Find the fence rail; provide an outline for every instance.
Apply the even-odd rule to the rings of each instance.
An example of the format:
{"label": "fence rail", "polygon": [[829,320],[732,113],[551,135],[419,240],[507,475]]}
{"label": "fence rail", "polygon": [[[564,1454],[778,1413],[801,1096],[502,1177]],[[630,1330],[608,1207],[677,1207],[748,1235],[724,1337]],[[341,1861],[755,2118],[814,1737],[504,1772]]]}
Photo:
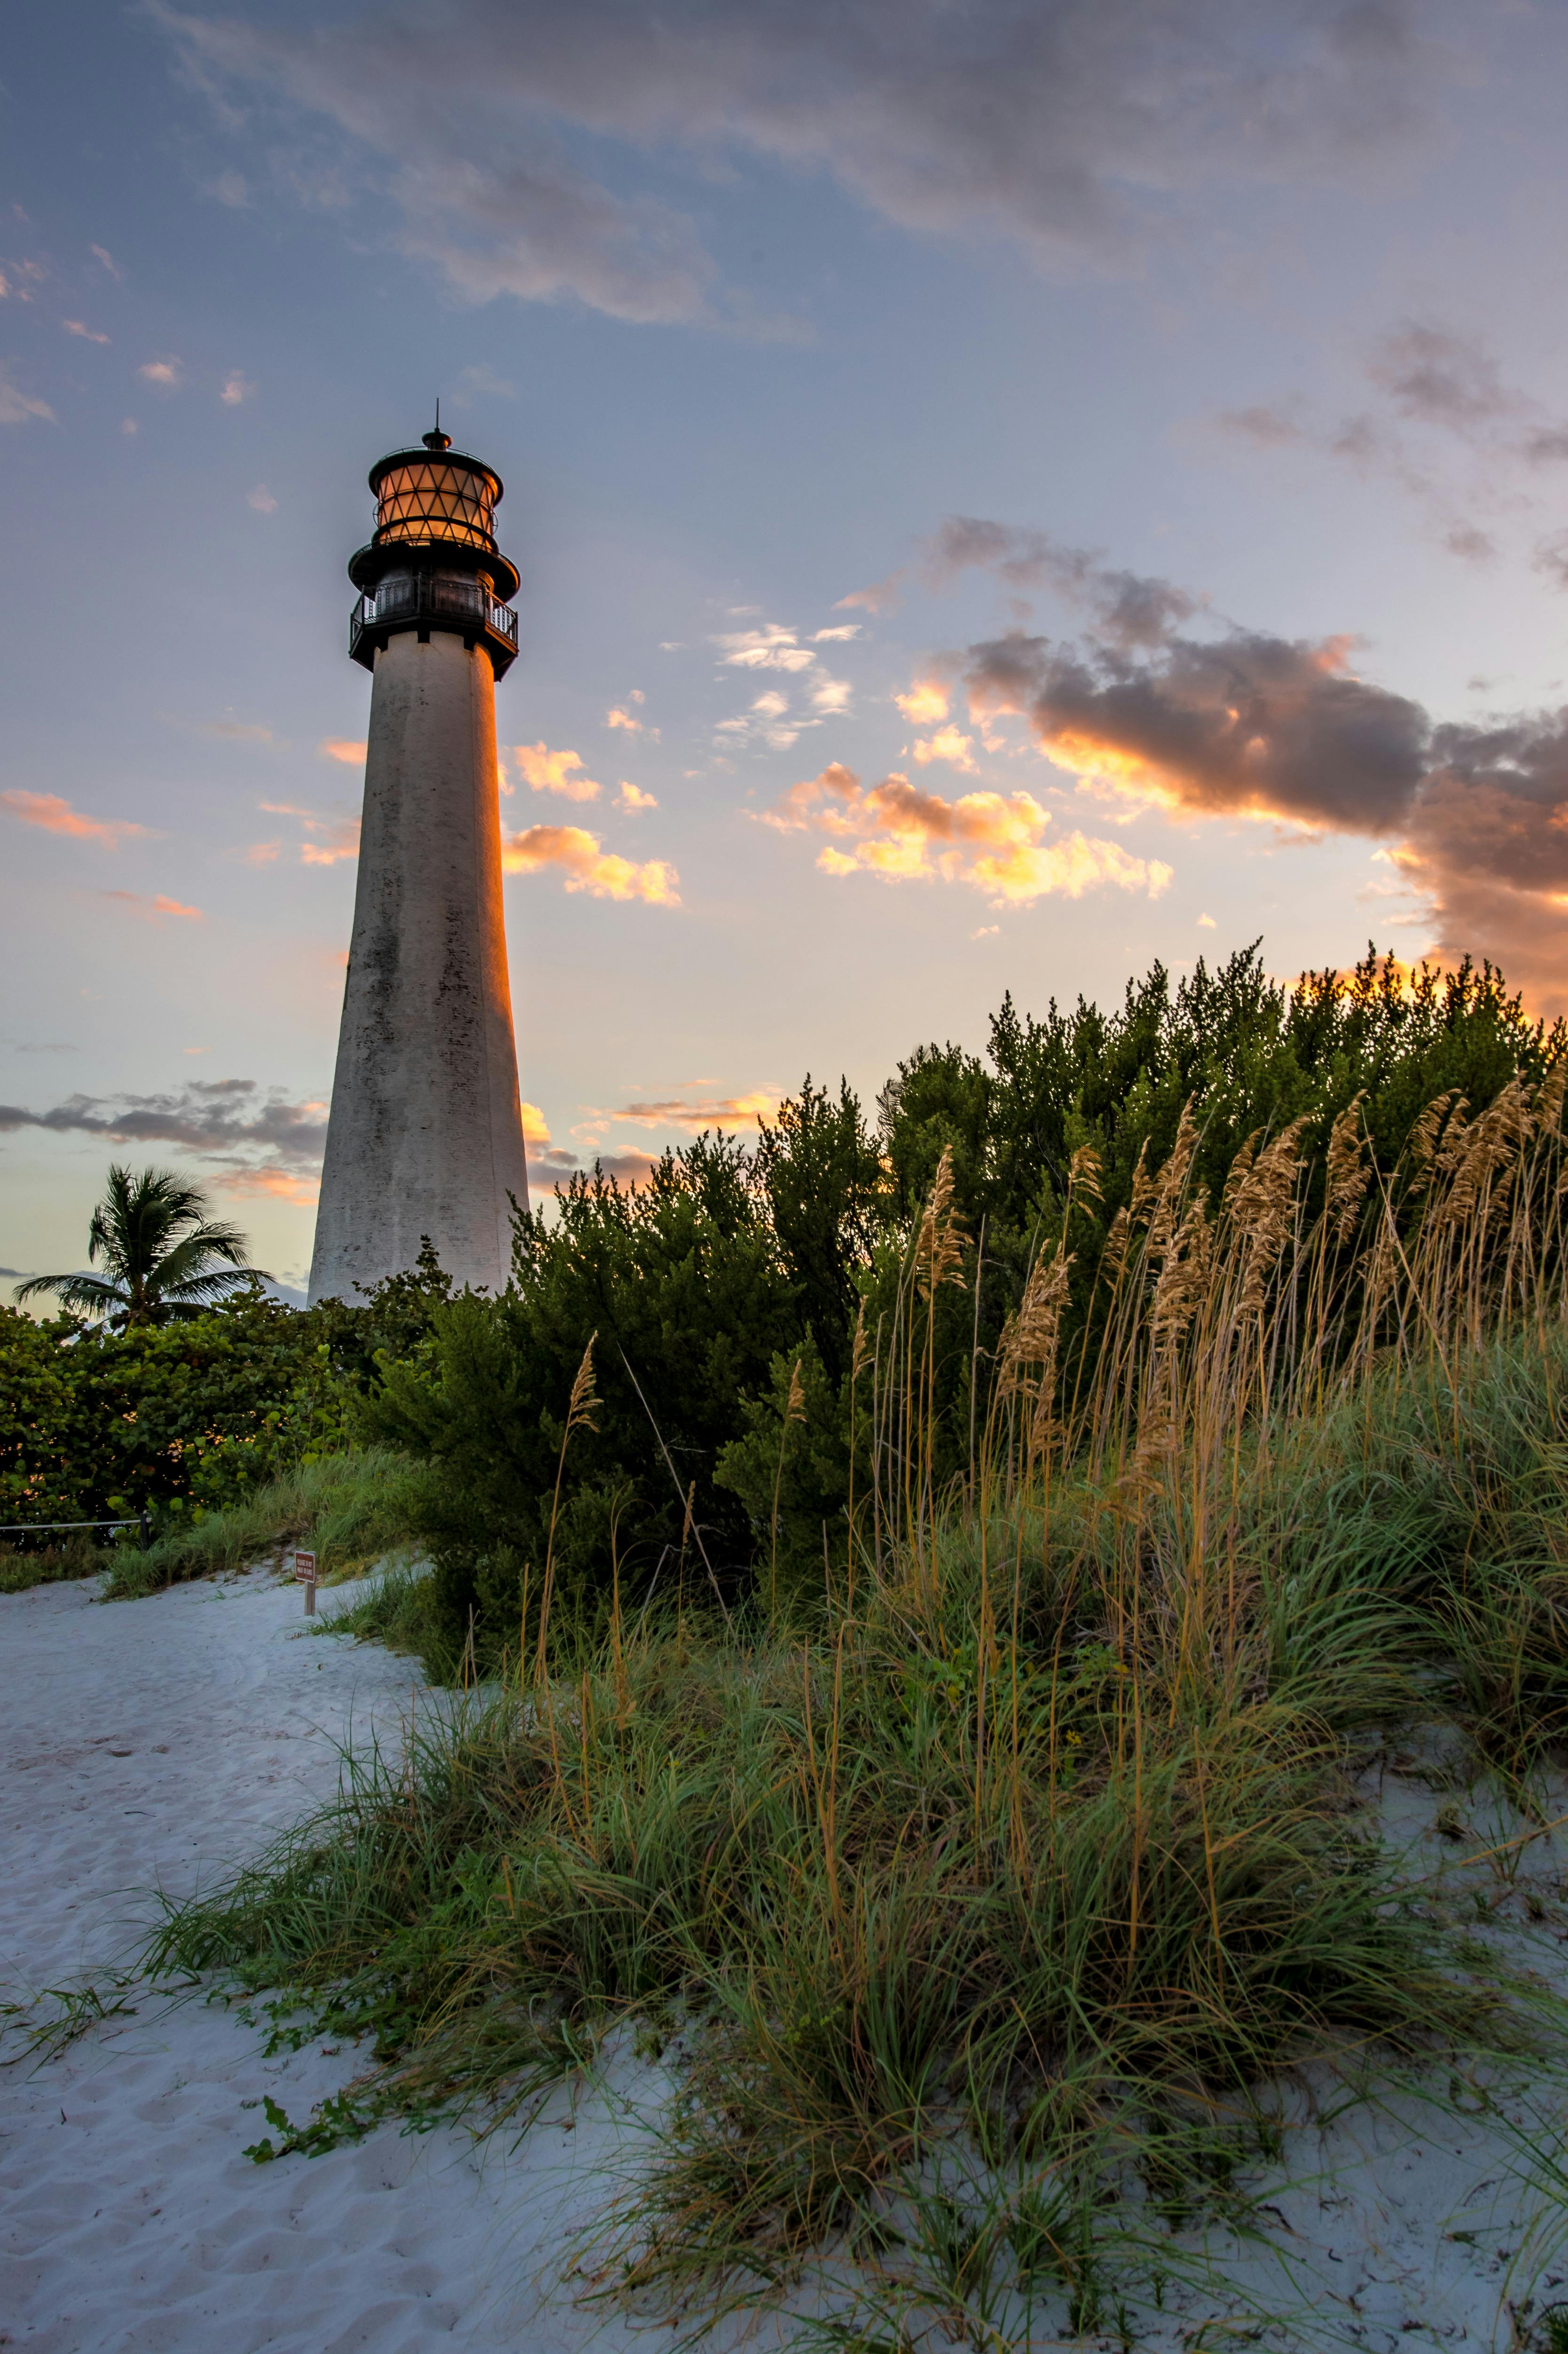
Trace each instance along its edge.
{"label": "fence rail", "polygon": [[141,1532],[141,1551],[145,1552],[151,1548],[151,1526],[149,1513],[143,1510],[141,1515],[104,1520],[83,1520],[41,1523],[0,1524],[0,1535],[18,1534],[39,1534],[86,1529],[101,1529],[139,1528]]}

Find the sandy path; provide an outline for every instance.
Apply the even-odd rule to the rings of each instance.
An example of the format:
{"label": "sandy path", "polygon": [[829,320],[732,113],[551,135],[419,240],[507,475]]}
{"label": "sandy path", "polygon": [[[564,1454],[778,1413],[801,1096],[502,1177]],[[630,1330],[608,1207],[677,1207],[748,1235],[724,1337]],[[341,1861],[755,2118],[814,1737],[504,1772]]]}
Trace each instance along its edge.
{"label": "sandy path", "polygon": [[[603,2337],[559,2295],[542,2305],[533,2283],[594,2196],[583,2179],[614,2136],[605,2115],[546,2123],[516,2157],[476,2151],[461,2130],[402,2137],[394,2126],[320,2158],[255,2166],[241,2151],[266,2128],[256,2102],[269,2093],[296,2119],[353,2073],[353,2053],[319,2048],[264,2062],[257,2036],[223,2008],[191,2001],[171,2010],[133,1993],[138,2016],[111,2020],[31,2074],[17,2066],[0,2074],[0,2344],[58,2354],[412,2354],[427,2348],[576,2349]],[[106,1607],[84,1585],[57,1585],[0,1599],[0,1976],[8,1999],[111,1964],[150,1913],[153,1884],[184,1896],[334,1788],[339,1743],[396,1742],[410,1702],[410,1664],[374,1647],[302,1638],[300,1590],[255,1575]]]}

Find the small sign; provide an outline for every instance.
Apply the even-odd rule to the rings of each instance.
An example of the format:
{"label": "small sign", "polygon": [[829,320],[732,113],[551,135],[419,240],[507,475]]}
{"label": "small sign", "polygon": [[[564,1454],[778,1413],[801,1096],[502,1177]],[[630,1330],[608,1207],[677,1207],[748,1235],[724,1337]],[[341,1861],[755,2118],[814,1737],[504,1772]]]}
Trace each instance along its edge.
{"label": "small sign", "polygon": [[317,1578],[317,1567],[316,1555],[313,1551],[296,1550],[293,1555],[294,1574],[297,1580],[313,1585]]}

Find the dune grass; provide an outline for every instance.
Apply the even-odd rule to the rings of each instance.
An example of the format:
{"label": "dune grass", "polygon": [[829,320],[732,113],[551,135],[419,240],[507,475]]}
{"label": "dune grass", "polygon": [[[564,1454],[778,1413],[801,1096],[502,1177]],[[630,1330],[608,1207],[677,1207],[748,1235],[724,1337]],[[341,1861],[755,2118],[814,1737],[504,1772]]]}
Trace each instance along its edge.
{"label": "dune grass", "polygon": [[95,1542],[92,1531],[71,1532],[59,1544],[28,1549],[0,1543],[0,1594],[16,1594],[44,1584],[86,1579],[103,1570],[110,1557],[109,1549]]}
{"label": "dune grass", "polygon": [[[633,1618],[615,1601],[604,1641],[544,1624],[492,1691],[412,1729],[406,1755],[351,1767],[338,1800],[217,1893],[170,1914],[149,1951],[156,1970],[221,1970],[376,2041],[360,2098],[284,2140],[296,2148],[393,2107],[522,2128],[541,2094],[584,2066],[618,2025],[662,2049],[676,2089],[639,2182],[599,2230],[595,2268],[608,2294],[658,2296],[673,2312],[771,2293],[827,2255],[847,2300],[819,2342],[905,2348],[929,2324],[995,2349],[1135,2326],[1185,2261],[1175,2231],[1208,2214],[1248,2227],[1236,2169],[1279,2144],[1281,2084],[1308,2061],[1354,2071],[1529,2050],[1541,2017],[1392,1864],[1351,1796],[1351,1766],[1382,1734],[1444,1719],[1521,1795],[1568,1730],[1568,1366],[1558,1214],[1560,1086],[1467,1124],[1446,1104],[1412,1147],[1418,1221],[1374,1188],[1348,1121],[1336,1133],[1321,1217],[1306,1222],[1293,1137],[1244,1155],[1216,1211],[1187,1189],[1190,1137],[1149,1184],[1108,1265],[1093,1365],[1057,1369],[1072,1201],[1008,1334],[966,1477],[938,1490],[931,1342],[936,1292],[964,1267],[943,1173],[910,1246],[898,1333],[865,1364],[873,1490],[825,1560],[821,1604],[712,1616],[698,1602]],[[572,1411],[594,1409],[587,1358]]]}
{"label": "dune grass", "polygon": [[243,1569],[301,1544],[315,1549],[322,1578],[351,1575],[408,1543],[411,1467],[387,1449],[373,1448],[317,1458],[265,1485],[223,1511],[206,1514],[162,1535],[145,1553],[119,1548],[110,1563],[105,1598],[127,1600],[162,1590],[173,1583]]}

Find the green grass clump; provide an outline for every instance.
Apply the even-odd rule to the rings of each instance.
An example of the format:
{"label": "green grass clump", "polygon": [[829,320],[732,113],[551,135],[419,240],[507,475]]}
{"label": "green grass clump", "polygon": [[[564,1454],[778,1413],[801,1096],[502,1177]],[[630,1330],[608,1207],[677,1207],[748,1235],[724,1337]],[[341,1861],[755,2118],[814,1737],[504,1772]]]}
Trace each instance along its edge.
{"label": "green grass clump", "polygon": [[27,1551],[9,1544],[0,1545],[0,1594],[18,1593],[44,1584],[81,1579],[94,1575],[106,1566],[106,1553],[94,1540],[91,1531],[71,1532],[61,1543]]}
{"label": "green grass clump", "polygon": [[226,1511],[198,1517],[160,1537],[147,1552],[116,1551],[105,1589],[106,1599],[129,1599],[162,1590],[173,1583],[243,1569],[301,1544],[315,1550],[322,1578],[351,1575],[408,1542],[410,1490],[417,1475],[403,1458],[384,1448],[320,1458],[265,1484]]}
{"label": "green grass clump", "polygon": [[388,1649],[418,1657],[430,1681],[455,1681],[461,1675],[461,1660],[449,1658],[431,1610],[430,1574],[428,1565],[396,1554],[348,1602],[341,1598],[319,1616],[314,1631],[323,1635],[348,1636],[359,1640],[378,1642]]}

